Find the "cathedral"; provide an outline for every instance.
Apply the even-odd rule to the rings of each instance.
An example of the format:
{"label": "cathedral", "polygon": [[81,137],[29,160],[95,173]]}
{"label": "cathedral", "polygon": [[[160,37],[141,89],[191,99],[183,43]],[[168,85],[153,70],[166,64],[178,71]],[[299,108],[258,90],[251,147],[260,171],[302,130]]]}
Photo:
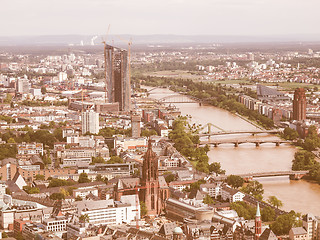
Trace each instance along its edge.
{"label": "cathedral", "polygon": [[122,195],[126,195],[139,194],[139,198],[140,202],[144,202],[147,208],[149,216],[156,216],[160,214],[164,210],[165,206],[165,202],[169,197],[169,189],[164,177],[159,175],[158,168],[158,158],[156,154],[152,149],[152,145],[151,140],[149,140],[147,152],[145,153],[143,163],[142,169],[142,173],[140,178],[120,178],[115,186],[114,192],[114,196],[115,200],[120,200]]}

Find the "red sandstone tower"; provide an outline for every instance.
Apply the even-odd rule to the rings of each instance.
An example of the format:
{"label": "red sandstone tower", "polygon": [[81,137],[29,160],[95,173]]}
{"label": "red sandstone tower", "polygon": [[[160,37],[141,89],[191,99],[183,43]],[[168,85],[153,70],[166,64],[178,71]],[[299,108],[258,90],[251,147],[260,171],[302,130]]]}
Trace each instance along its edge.
{"label": "red sandstone tower", "polygon": [[159,188],[158,165],[158,159],[156,153],[152,151],[152,145],[150,140],[149,139],[148,148],[144,158],[142,170],[141,187],[141,200],[145,203],[148,210],[148,215],[155,216],[159,214],[161,209],[160,208]]}
{"label": "red sandstone tower", "polygon": [[261,215],[260,212],[259,204],[258,202],[257,207],[255,222],[255,240],[258,240],[260,236],[262,231],[261,227],[262,227]]}
{"label": "red sandstone tower", "polygon": [[299,120],[297,121],[305,120],[306,118],[306,99],[305,92],[304,88],[297,88],[294,93],[293,108],[293,120]]}

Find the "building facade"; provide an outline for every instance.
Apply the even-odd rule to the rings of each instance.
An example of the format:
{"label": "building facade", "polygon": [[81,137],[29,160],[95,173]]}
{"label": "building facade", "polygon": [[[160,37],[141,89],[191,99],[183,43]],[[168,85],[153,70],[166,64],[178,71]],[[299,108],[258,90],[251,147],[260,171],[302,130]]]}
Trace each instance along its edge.
{"label": "building facade", "polygon": [[299,120],[297,121],[305,120],[306,118],[306,97],[304,88],[299,88],[294,91],[293,109],[293,120]]}
{"label": "building facade", "polygon": [[84,134],[88,132],[94,134],[98,134],[99,132],[99,113],[97,113],[91,110],[88,110],[82,113],[82,134]]}

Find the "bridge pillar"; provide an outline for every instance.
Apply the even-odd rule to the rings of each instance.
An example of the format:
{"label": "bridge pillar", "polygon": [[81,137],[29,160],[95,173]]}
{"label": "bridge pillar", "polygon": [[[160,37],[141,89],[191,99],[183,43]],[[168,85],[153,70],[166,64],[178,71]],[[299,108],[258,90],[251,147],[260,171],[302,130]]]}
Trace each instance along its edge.
{"label": "bridge pillar", "polygon": [[257,142],[255,143],[256,147],[259,147],[261,145],[259,144],[261,143]]}
{"label": "bridge pillar", "polygon": [[216,143],[212,144],[215,146],[213,147],[218,147],[218,144]]}
{"label": "bridge pillar", "polygon": [[276,142],[276,146],[280,146],[280,142]]}
{"label": "bridge pillar", "polygon": [[234,146],[237,147],[239,146],[239,143],[238,142],[234,142]]}

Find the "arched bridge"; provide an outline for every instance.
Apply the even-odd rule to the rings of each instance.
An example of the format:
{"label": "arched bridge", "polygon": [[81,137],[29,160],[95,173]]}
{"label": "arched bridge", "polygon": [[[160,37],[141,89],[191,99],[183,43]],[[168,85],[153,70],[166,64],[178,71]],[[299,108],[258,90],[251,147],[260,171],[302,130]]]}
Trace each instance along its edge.
{"label": "arched bridge", "polygon": [[224,131],[209,133],[199,133],[198,136],[201,137],[208,137],[210,138],[212,136],[224,135],[239,134],[250,134],[254,135],[266,133],[271,134],[275,134],[280,132],[280,131],[276,129],[274,130],[256,131]]}
{"label": "arched bridge", "polygon": [[200,105],[201,101],[201,100],[195,97],[183,95],[181,94],[178,94],[174,95],[170,95],[162,98],[158,100],[161,103],[199,103]]}
{"label": "arched bridge", "polygon": [[291,143],[290,141],[282,140],[259,140],[261,139],[254,140],[256,139],[248,140],[240,140],[238,139],[234,140],[230,139],[232,140],[222,140],[202,141],[201,140],[200,145],[204,145],[209,144],[207,145],[212,145],[215,147],[217,147],[222,144],[232,144],[236,147],[237,147],[241,144],[247,143],[251,143],[256,145],[256,147],[258,147],[262,144],[267,143],[273,143],[277,146],[280,146],[280,144],[287,143]]}
{"label": "arched bridge", "polygon": [[[254,173],[240,174],[236,174],[239,176],[243,178],[244,180],[249,181],[253,180],[253,178],[273,177],[280,176],[288,176],[292,179],[298,180],[302,178],[304,176],[310,172],[308,170],[304,171],[294,171],[288,170],[290,171],[280,171],[268,172]],[[227,179],[228,176],[226,175],[221,175],[214,178],[215,180],[219,180],[221,181]]]}

